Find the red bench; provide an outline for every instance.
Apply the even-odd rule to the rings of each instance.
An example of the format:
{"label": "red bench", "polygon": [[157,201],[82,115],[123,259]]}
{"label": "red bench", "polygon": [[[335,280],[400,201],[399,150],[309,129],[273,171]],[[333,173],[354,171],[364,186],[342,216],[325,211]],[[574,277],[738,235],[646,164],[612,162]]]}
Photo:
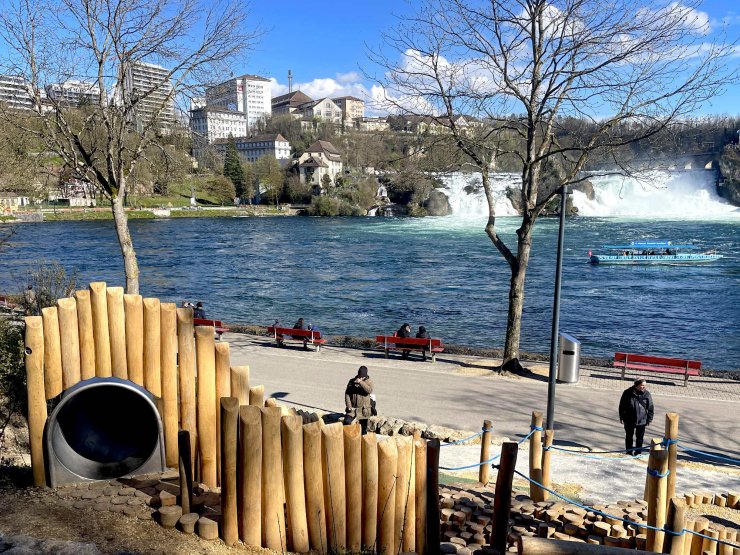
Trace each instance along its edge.
{"label": "red bench", "polygon": [[268,331],[273,337],[278,347],[282,346],[285,341],[295,341],[303,343],[304,349],[309,345],[315,346],[317,353],[326,340],[322,338],[320,331],[269,326]]}
{"label": "red bench", "polygon": [[626,369],[684,375],[684,386],[687,386],[688,382],[689,376],[699,376],[701,365],[700,361],[627,353],[616,352],[614,358],[614,368],[622,367],[622,379],[625,378]]}
{"label": "red bench", "polygon": [[377,335],[375,344],[385,352],[385,357],[388,358],[389,350],[414,351],[430,352],[432,361],[436,361],[436,354],[444,350],[441,339],[437,338],[404,338],[393,335]]}
{"label": "red bench", "polygon": [[223,333],[230,331],[230,329],[223,326],[223,322],[219,320],[215,320],[202,318],[194,318],[193,321],[194,326],[211,326],[215,328],[216,338],[220,340]]}

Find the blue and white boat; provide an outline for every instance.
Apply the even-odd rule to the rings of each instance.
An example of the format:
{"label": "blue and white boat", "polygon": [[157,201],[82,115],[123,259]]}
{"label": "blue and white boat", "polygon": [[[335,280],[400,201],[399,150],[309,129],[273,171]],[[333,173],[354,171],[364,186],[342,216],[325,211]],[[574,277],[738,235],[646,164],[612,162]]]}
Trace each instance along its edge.
{"label": "blue and white boat", "polygon": [[610,250],[609,254],[594,254],[589,250],[590,263],[595,264],[686,264],[705,263],[715,261],[723,257],[715,252],[698,253],[694,252],[700,248],[690,244],[678,245],[674,244],[670,241],[632,241],[627,245],[606,245],[602,248]]}

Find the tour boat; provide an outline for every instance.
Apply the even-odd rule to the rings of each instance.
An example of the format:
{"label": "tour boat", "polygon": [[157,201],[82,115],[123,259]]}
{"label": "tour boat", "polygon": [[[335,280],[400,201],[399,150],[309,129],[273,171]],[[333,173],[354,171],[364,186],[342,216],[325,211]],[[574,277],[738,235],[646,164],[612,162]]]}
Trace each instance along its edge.
{"label": "tour boat", "polygon": [[712,262],[723,257],[715,252],[700,253],[694,252],[700,248],[690,244],[676,245],[669,241],[632,241],[627,245],[606,245],[602,248],[612,251],[607,254],[594,254],[589,250],[590,263],[595,264],[688,264]]}

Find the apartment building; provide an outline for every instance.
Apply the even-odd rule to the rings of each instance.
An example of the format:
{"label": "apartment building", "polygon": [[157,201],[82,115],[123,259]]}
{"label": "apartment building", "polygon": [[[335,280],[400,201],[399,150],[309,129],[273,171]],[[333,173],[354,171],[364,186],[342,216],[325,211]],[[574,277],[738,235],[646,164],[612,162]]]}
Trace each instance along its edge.
{"label": "apartment building", "polygon": [[22,77],[7,75],[0,75],[0,100],[6,107],[17,109],[33,109],[34,104],[31,84]]}
{"label": "apartment building", "polygon": [[322,186],[322,177],[327,174],[332,181],[335,182],[336,176],[341,174],[343,167],[340,151],[331,143],[327,141],[319,140],[311,145],[300,157],[298,161],[299,174],[301,182]]}
{"label": "apartment building", "polygon": [[337,104],[334,103],[329,97],[311,101],[298,106],[296,112],[303,119],[309,120],[313,118],[318,118],[324,121],[336,124],[338,125],[342,123],[342,111]]}
{"label": "apartment building", "polygon": [[[246,161],[253,162],[264,156],[273,155],[280,163],[285,164],[291,157],[291,150],[290,143],[280,134],[262,134],[260,135],[236,137],[234,139],[237,151],[242,159]],[[214,144],[217,152],[222,155],[225,155],[228,139],[218,139]]]}
{"label": "apartment building", "polygon": [[332,101],[340,108],[342,115],[342,120],[346,126],[352,126],[355,122],[364,117],[364,110],[365,104],[363,100],[352,96],[346,96],[342,97],[332,98]]}
{"label": "apartment building", "polygon": [[239,77],[232,78],[219,84],[206,89],[206,106],[244,113],[247,120],[248,131],[252,133],[258,122],[270,116],[272,112],[271,101],[271,83],[269,79],[254,75],[245,74]]}
{"label": "apartment building", "polygon": [[[68,80],[61,83],[57,83],[49,84],[45,86],[47,97],[56,104],[63,104],[73,106],[78,106],[88,104],[93,104],[98,105],[100,97],[100,88],[96,82],[92,82],[73,80]],[[104,102],[107,103],[107,93],[104,98]]]}
{"label": "apartment building", "polygon": [[361,117],[355,120],[355,126],[361,131],[366,131],[370,132],[375,131],[385,131],[390,129],[390,125],[387,117],[383,116],[384,117]]}
{"label": "apartment building", "polygon": [[190,110],[190,128],[193,140],[193,156],[200,161],[204,153],[204,149],[218,140],[230,137],[243,137],[248,135],[248,126],[247,117],[244,113],[220,108],[207,107]]}
{"label": "apartment building", "polygon": [[272,113],[276,115],[287,114],[296,115],[298,111],[299,106],[313,101],[314,100],[299,90],[287,94],[272,98],[271,102],[272,108]]}
{"label": "apartment building", "polygon": [[123,90],[129,98],[139,98],[136,106],[134,118],[138,129],[142,130],[144,126],[150,123],[154,117],[158,117],[159,126],[160,130],[169,130],[176,122],[173,89],[169,79],[169,70],[160,66],[143,62],[135,62],[127,67],[124,76]]}

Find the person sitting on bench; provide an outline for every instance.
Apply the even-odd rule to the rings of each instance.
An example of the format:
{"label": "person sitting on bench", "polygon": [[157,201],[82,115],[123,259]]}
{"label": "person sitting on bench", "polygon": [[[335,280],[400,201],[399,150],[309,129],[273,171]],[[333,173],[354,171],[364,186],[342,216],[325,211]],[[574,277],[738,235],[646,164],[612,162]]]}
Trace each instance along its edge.
{"label": "person sitting on bench", "polygon": [[[411,337],[411,329],[410,324],[404,323],[395,334],[397,337],[406,338]],[[402,350],[402,358],[408,358],[410,351],[408,350]]]}
{"label": "person sitting on bench", "polygon": [[[416,335],[416,339],[417,338],[431,339],[429,334],[424,326],[419,326],[419,329]],[[427,355],[427,351],[426,345],[422,351],[423,355],[423,361],[426,361]]]}

